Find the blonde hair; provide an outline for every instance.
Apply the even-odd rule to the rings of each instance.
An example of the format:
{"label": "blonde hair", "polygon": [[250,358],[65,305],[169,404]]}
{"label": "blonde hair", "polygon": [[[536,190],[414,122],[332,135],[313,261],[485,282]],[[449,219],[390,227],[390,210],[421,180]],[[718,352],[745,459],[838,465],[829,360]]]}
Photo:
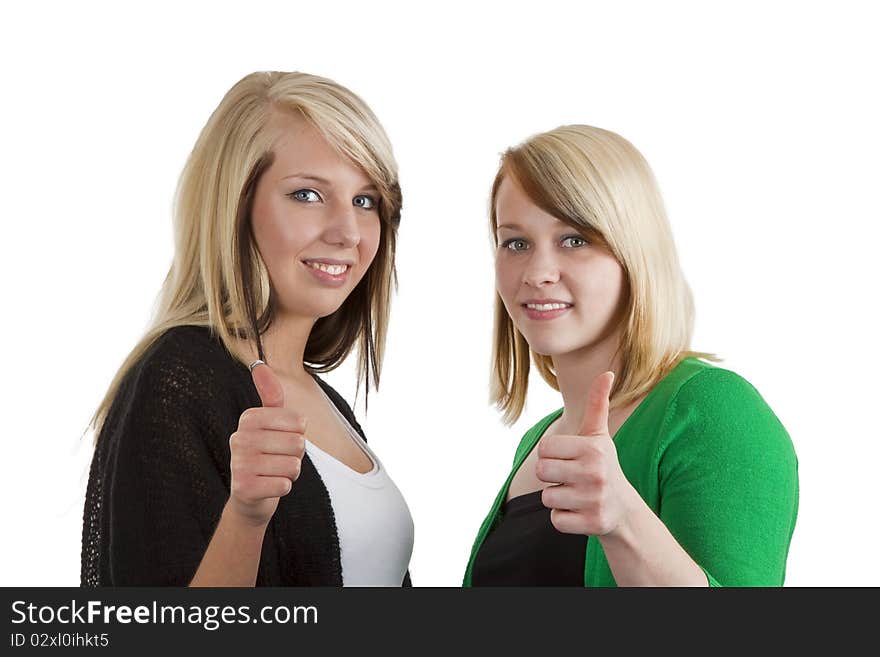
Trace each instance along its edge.
{"label": "blonde hair", "polygon": [[[626,282],[620,346],[621,370],[617,372],[611,395],[611,408],[624,406],[646,393],[684,357],[720,360],[711,354],[690,351],[694,314],[692,295],[681,270],[672,234],[655,178],[645,159],[627,140],[612,132],[589,126],[571,125],[536,135],[503,153],[490,196],[490,228],[497,248],[497,224],[496,205],[498,190],[505,177],[510,177],[538,207],[581,232],[590,242],[609,251],[621,264]],[[533,352],[509,316],[500,297],[496,292],[490,400],[504,413],[503,422],[511,424],[519,418],[525,405],[531,356],[539,373],[555,390],[559,389],[551,357]]]}
{"label": "blonde hair", "polygon": [[331,80],[299,72],[258,72],[245,76],[228,91],[203,128],[181,174],[175,200],[175,257],[161,289],[156,313],[146,333],[124,361],[91,421],[97,437],[124,377],[157,338],[173,326],[190,325],[210,327],[232,355],[236,337],[255,341],[259,357],[265,361],[261,338],[274,316],[274,301],[267,270],[253,240],[250,217],[257,181],[273,160],[272,144],[277,136],[270,123],[274,113],[294,112],[314,125],[331,146],[361,168],[378,188],[381,229],[377,254],[361,281],[337,311],[316,321],[307,342],[303,363],[312,372],[326,372],[338,367],[357,343],[358,347],[358,388],[362,380],[369,394],[370,376],[378,388],[386,338],[392,286],[397,284],[394,260],[402,200],[396,164],[388,137],[369,107],[355,94]]}

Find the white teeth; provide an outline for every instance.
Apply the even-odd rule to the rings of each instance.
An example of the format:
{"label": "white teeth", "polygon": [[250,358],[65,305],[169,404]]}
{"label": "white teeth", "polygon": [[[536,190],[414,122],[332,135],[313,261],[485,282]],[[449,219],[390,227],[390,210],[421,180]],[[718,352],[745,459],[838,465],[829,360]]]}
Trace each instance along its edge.
{"label": "white teeth", "polygon": [[338,275],[343,273],[348,269],[348,265],[331,265],[322,263],[314,262],[308,262],[307,264],[316,269],[323,271],[332,275]]}
{"label": "white teeth", "polygon": [[570,306],[570,304],[551,303],[549,304],[526,304],[527,308],[536,310],[543,311],[553,310],[566,308]]}

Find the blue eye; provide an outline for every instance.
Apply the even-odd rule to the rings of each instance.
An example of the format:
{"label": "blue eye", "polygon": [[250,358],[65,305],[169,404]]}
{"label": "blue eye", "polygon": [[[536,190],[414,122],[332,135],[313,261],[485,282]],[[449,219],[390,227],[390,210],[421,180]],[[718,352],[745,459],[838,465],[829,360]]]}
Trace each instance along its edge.
{"label": "blue eye", "polygon": [[520,238],[511,238],[502,243],[501,247],[515,252],[522,251],[527,248],[527,242]]}
{"label": "blue eye", "polygon": [[352,200],[353,205],[359,208],[368,210],[376,208],[377,203],[376,199],[371,196],[367,195],[358,195]]}
{"label": "blue eye", "polygon": [[300,189],[288,194],[289,197],[297,201],[308,203],[312,203],[320,201],[321,199],[320,195],[315,190],[309,189]]}
{"label": "blue eye", "polygon": [[568,248],[579,248],[587,245],[587,241],[581,236],[567,236],[562,239],[562,243],[565,247],[568,243]]}

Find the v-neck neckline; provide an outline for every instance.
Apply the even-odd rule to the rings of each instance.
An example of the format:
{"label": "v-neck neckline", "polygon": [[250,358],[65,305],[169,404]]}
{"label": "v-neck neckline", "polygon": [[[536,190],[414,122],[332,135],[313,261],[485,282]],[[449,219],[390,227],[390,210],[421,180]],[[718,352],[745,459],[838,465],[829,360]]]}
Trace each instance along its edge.
{"label": "v-neck neckline", "polygon": [[[502,506],[507,497],[510,485],[524,462],[534,449],[537,444],[549,428],[564,412],[564,406],[546,417],[533,427],[534,434],[530,441],[517,459],[504,487],[502,497]],[[644,397],[612,436],[612,441],[616,443],[619,437],[624,434],[629,425],[633,422],[633,418],[639,415],[647,405],[648,401],[652,399],[669,379],[675,370],[689,359],[685,358],[679,361]]]}

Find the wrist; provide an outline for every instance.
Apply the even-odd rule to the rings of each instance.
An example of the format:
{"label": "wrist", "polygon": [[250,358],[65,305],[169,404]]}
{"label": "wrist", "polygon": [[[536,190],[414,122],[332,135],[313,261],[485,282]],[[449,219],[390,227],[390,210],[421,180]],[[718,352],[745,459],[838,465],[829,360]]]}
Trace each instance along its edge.
{"label": "wrist", "polygon": [[632,546],[636,539],[639,514],[646,510],[650,511],[645,502],[634,488],[627,482],[621,505],[621,513],[615,527],[610,531],[599,537],[604,546],[605,542],[628,546]]}
{"label": "wrist", "polygon": [[268,526],[269,519],[258,518],[246,513],[242,511],[239,505],[230,497],[221,514],[221,522],[231,530],[238,534],[258,535],[262,536],[265,532]]}

